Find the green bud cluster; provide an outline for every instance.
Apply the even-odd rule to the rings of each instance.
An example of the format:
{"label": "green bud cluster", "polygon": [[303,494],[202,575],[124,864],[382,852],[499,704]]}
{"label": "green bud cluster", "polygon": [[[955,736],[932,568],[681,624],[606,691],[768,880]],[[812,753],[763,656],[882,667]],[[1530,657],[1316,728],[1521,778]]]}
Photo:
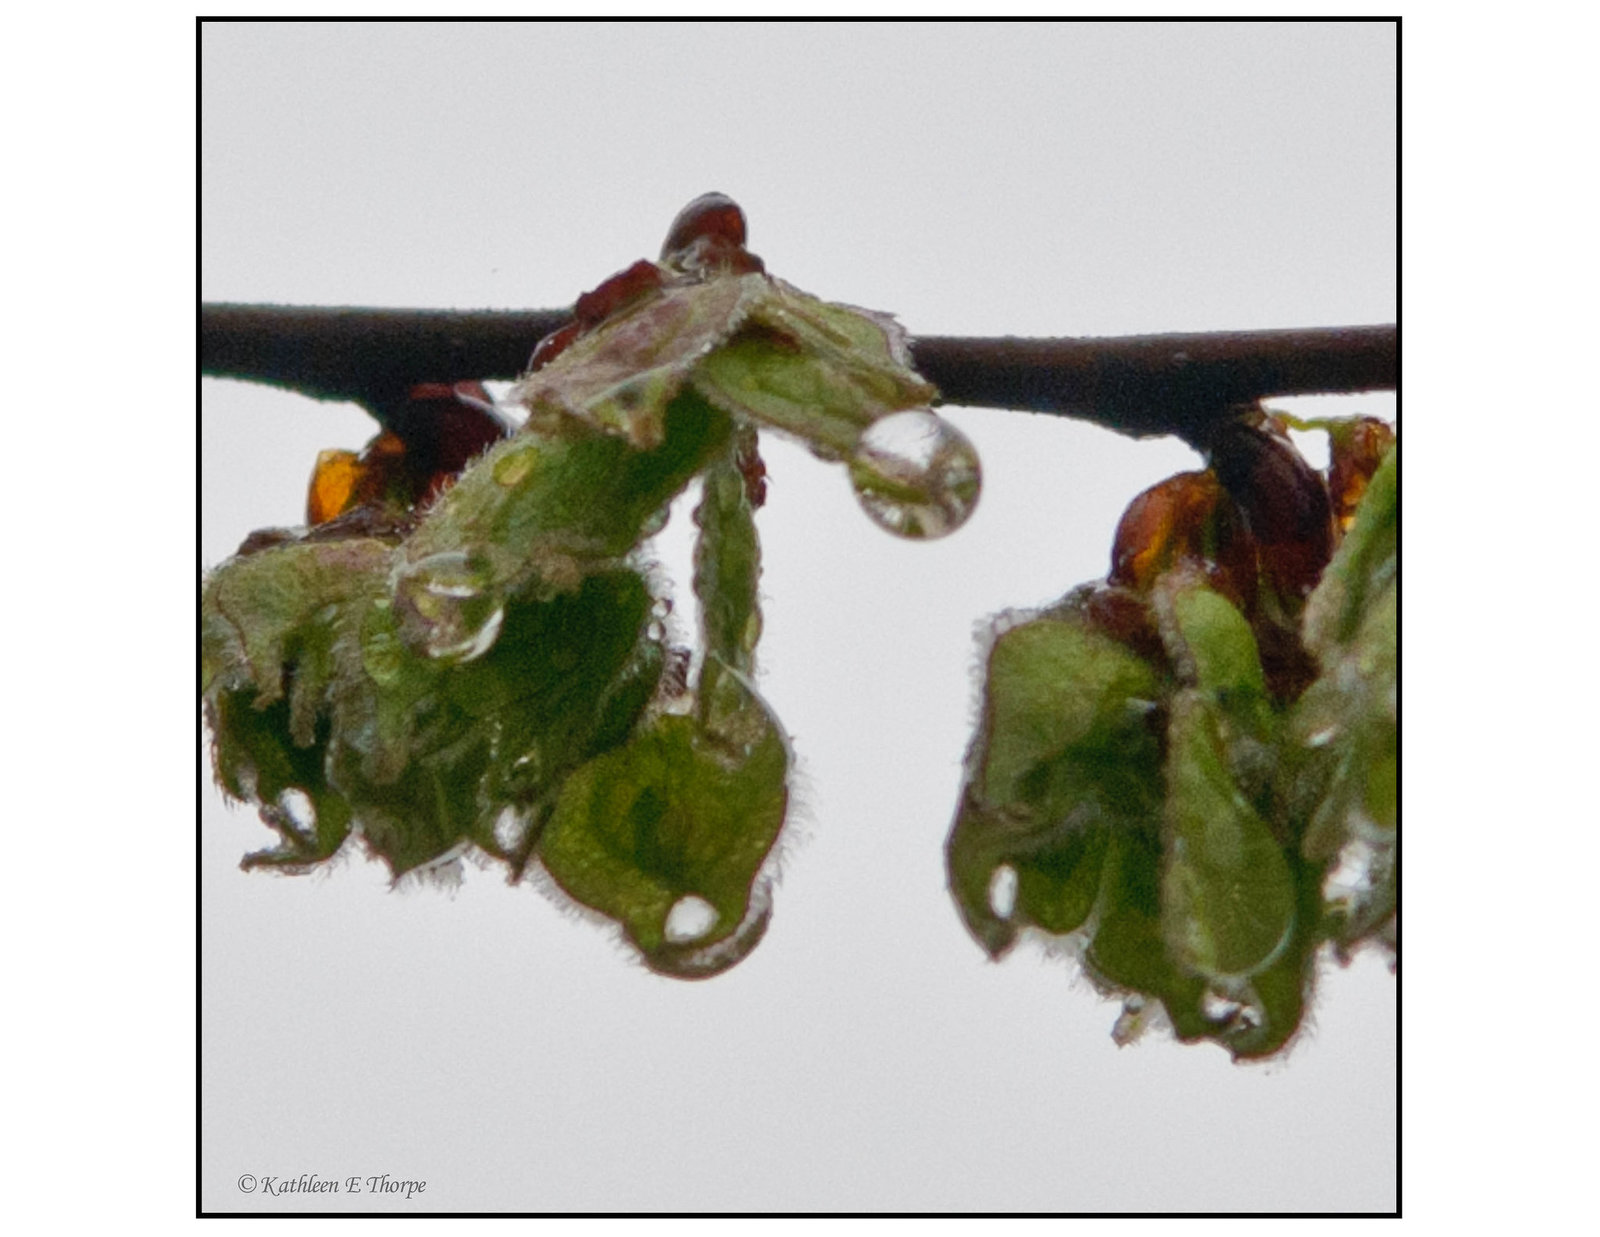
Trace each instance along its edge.
{"label": "green bud cluster", "polygon": [[952,895],[970,931],[994,957],[1005,953],[1026,929],[1069,939],[1095,985],[1127,999],[1117,1038],[1130,1038],[1159,1006],[1182,1041],[1213,1040],[1238,1057],[1270,1056],[1294,1036],[1313,985],[1318,948],[1329,943],[1342,958],[1367,941],[1395,949],[1396,879],[1398,491],[1397,452],[1391,449],[1373,477],[1349,531],[1304,607],[1300,637],[1319,671],[1311,685],[1288,702],[1271,693],[1253,628],[1238,608],[1190,564],[1174,564],[1148,591],[1160,648],[1146,648],[1109,630],[1090,585],[1040,614],[998,623],[988,652],[981,718],[947,852]]}

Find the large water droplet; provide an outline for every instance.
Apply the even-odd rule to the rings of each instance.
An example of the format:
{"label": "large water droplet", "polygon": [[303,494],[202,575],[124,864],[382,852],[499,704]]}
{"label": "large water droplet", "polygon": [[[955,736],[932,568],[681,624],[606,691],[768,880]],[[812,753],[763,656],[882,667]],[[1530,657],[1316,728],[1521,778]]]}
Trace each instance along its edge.
{"label": "large water droplet", "polygon": [[663,928],[664,935],[669,942],[676,944],[684,944],[703,938],[717,923],[718,913],[711,903],[697,895],[686,895],[677,900],[670,909]]}
{"label": "large water droplet", "polygon": [[863,432],[849,460],[850,478],[862,506],[874,521],[892,533],[912,539],[930,539],[944,536],[964,524],[976,505],[982,484],[978,457],[970,441],[951,424],[926,409],[895,413],[877,420]]}
{"label": "large water droplet", "polygon": [[485,653],[496,642],[504,616],[504,603],[488,585],[488,573],[464,552],[452,551],[433,555],[401,567],[394,584],[395,610],[402,639],[431,658],[459,662],[469,661]]}
{"label": "large water droplet", "polygon": [[287,788],[278,797],[276,818],[280,824],[292,830],[308,841],[314,841],[316,837],[316,811],[314,803],[306,792],[298,788]]}

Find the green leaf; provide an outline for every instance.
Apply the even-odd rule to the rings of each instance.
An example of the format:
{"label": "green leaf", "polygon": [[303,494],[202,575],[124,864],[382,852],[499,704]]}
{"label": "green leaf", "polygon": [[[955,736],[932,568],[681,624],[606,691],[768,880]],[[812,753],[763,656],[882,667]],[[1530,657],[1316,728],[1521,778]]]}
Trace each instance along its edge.
{"label": "green leaf", "polygon": [[[968,927],[995,956],[1011,946],[1019,928],[1031,925],[1059,934],[1082,926],[1096,902],[1109,836],[1118,830],[1156,830],[1160,809],[1160,734],[1150,723],[1163,687],[1154,671],[1122,646],[1093,630],[1076,616],[1039,618],[1004,632],[995,640],[988,662],[982,726],[974,744],[962,804],[946,847],[951,887]],[[997,871],[1008,865],[1016,874],[1016,902],[1007,915],[991,899]]]}
{"label": "green leaf", "polygon": [[521,379],[508,394],[509,401],[527,408],[535,426],[566,416],[623,438],[634,448],[650,449],[666,438],[665,411],[706,353],[722,345],[746,320],[753,305],[769,295],[767,277],[753,274],[723,277],[662,288],[584,334],[548,364]]}
{"label": "green leaf", "polygon": [[926,406],[937,398],[937,390],[911,368],[905,333],[889,316],[820,301],[778,280],[769,279],[765,295],[750,303],[745,324],[725,345],[711,352],[694,372],[695,386],[717,406],[799,437],[825,458],[843,458],[851,452],[865,427],[893,412]]}
{"label": "green leaf", "polygon": [[[788,755],[782,732],[759,698],[749,693],[744,704],[758,737],[746,745],[731,746],[687,716],[665,715],[639,732],[626,746],[590,761],[567,781],[540,846],[542,862],[561,887],[575,899],[618,921],[654,970],[690,977],[716,973],[741,960],[761,937],[767,918],[766,891],[751,888],[784,822]],[[708,928],[691,939],[676,939],[668,923],[675,907],[686,898],[704,899],[715,914]]]}
{"label": "green leaf", "polygon": [[1210,980],[1229,981],[1247,977],[1272,964],[1287,945],[1295,923],[1295,888],[1280,842],[1237,787],[1228,765],[1214,706],[1200,692],[1184,691],[1173,702],[1168,735],[1166,869],[1163,881],[1163,925],[1174,958],[1186,969]]}

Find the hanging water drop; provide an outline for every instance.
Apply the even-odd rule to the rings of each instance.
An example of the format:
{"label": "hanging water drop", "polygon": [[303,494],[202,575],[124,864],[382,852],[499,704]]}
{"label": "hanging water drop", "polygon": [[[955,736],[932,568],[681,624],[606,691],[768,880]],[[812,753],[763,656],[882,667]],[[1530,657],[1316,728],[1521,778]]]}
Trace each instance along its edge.
{"label": "hanging water drop", "polygon": [[1014,913],[1018,889],[1018,875],[1016,870],[1011,864],[1001,864],[992,871],[988,889],[988,897],[990,908],[994,915],[1001,920],[1009,920]]}
{"label": "hanging water drop", "polygon": [[677,900],[669,910],[663,929],[664,937],[673,944],[686,944],[702,938],[716,925],[718,914],[714,906],[706,900],[696,895],[685,895]]}
{"label": "hanging water drop", "polygon": [[1112,1030],[1112,1038],[1118,1047],[1125,1047],[1137,1041],[1149,1024],[1151,1012],[1145,998],[1138,994],[1132,994],[1124,1000],[1122,1009],[1117,1018]]}
{"label": "hanging water drop", "polygon": [[394,601],[401,637],[409,646],[436,660],[468,662],[488,651],[497,639],[504,616],[504,603],[489,586],[487,572],[462,551],[438,553],[401,567],[394,582]]}
{"label": "hanging water drop", "polygon": [[981,489],[981,473],[978,457],[970,441],[954,426],[925,408],[880,417],[861,434],[849,462],[851,483],[864,510],[878,525],[897,535],[913,539],[940,538],[961,526],[973,512]]}
{"label": "hanging water drop", "polygon": [[304,790],[291,787],[283,791],[278,798],[277,815],[281,824],[288,827],[309,841],[316,838],[316,810],[313,801]]}

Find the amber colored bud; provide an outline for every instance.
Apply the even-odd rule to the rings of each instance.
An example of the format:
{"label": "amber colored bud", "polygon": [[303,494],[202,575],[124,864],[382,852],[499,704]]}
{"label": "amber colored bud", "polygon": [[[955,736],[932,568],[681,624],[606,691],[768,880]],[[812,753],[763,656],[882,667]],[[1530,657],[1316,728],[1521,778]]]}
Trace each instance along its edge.
{"label": "amber colored bud", "polygon": [[353,496],[360,473],[357,453],[348,450],[329,449],[319,452],[308,491],[306,522],[314,526],[328,522],[344,511]]}
{"label": "amber colored bud", "polygon": [[343,450],[325,450],[319,454],[309,488],[307,504],[307,523],[314,527],[328,522],[362,504],[383,501],[404,477],[405,444],[390,431],[384,431],[371,440],[359,454]]}
{"label": "amber colored bud", "polygon": [[1385,421],[1364,417],[1345,422],[1335,422],[1329,427],[1330,455],[1328,486],[1335,516],[1341,531],[1348,531],[1355,518],[1355,511],[1366,491],[1369,482],[1395,439],[1394,431]]}
{"label": "amber colored bud", "polygon": [[1136,496],[1124,513],[1115,534],[1109,583],[1146,594],[1159,576],[1183,563],[1201,568],[1211,584],[1247,613],[1253,608],[1257,565],[1255,544],[1236,505],[1211,471],[1178,473]]}
{"label": "amber colored bud", "polygon": [[1332,507],[1324,478],[1310,466],[1286,436],[1272,427],[1238,421],[1221,428],[1211,445],[1210,462],[1216,475],[1242,511],[1256,544],[1262,571],[1283,599],[1301,601],[1315,586],[1332,555],[1334,536]]}

